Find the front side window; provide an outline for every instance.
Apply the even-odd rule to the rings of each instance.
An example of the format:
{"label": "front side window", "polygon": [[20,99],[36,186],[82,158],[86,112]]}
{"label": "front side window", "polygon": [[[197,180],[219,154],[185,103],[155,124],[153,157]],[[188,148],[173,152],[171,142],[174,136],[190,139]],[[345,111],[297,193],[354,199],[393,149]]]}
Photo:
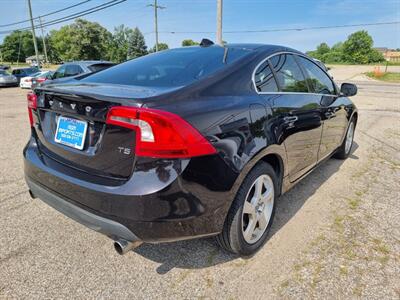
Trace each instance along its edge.
{"label": "front side window", "polygon": [[315,93],[322,94],[335,94],[335,89],[334,85],[331,80],[326,73],[321,70],[317,65],[304,57],[298,56],[299,61],[305,70],[308,83]]}
{"label": "front side window", "polygon": [[277,92],[278,88],[276,83],[272,72],[270,67],[269,66],[268,61],[266,61],[260,65],[257,69],[255,73],[254,78],[255,84],[258,92]]}
{"label": "front side window", "polygon": [[308,88],[307,83],[302,73],[300,68],[292,54],[279,54],[281,55],[276,55],[269,59],[276,73],[277,80],[281,91],[284,92],[309,92]]}

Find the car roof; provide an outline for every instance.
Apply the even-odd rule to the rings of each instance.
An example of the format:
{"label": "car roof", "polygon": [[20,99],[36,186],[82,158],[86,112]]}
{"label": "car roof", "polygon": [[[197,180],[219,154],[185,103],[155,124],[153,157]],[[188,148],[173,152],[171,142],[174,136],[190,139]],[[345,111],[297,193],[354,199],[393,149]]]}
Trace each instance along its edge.
{"label": "car roof", "polygon": [[96,64],[115,64],[109,61],[99,60],[89,60],[87,61],[73,61],[65,62],[64,65],[72,64],[76,64],[88,66]]}
{"label": "car roof", "polygon": [[[265,54],[272,54],[276,52],[282,52],[286,51],[290,52],[303,54],[303,53],[299,51],[285,46],[279,45],[266,44],[256,43],[229,43],[222,46],[228,48],[231,48],[252,50],[254,51]],[[219,45],[212,45],[212,47],[219,47]]]}
{"label": "car roof", "polygon": [[36,67],[22,67],[20,68],[15,68],[12,70],[26,70],[35,69],[39,69]]}

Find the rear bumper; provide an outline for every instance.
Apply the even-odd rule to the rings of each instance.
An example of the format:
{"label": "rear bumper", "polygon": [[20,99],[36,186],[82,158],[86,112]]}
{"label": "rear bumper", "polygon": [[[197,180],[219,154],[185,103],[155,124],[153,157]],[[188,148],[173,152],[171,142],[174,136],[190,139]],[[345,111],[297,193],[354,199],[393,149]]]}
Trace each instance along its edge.
{"label": "rear bumper", "polygon": [[28,178],[26,178],[27,184],[33,196],[39,198],[44,202],[68,217],[95,231],[102,233],[115,240],[117,240],[121,238],[131,242],[139,241],[139,239],[135,234],[122,224],[94,214],[70,203],[54,193],[49,191],[42,186],[34,182]]}
{"label": "rear bumper", "polygon": [[92,182],[83,178],[78,178],[72,169],[48,158],[39,152],[35,139],[32,138],[24,150],[24,170],[27,183],[33,194],[48,204],[69,217],[88,227],[100,232],[114,239],[121,238],[131,241],[155,242],[174,241],[214,235],[218,234],[222,229],[226,215],[231,203],[231,196],[229,191],[213,191],[194,181],[182,173],[188,172],[188,161],[178,161],[157,163],[153,169],[148,168],[146,172],[140,171],[140,164],[136,162],[134,174],[130,179],[121,185],[109,186]]}
{"label": "rear bumper", "polygon": [[17,86],[20,84],[17,82],[0,82],[0,87],[8,87]]}
{"label": "rear bumper", "polygon": [[25,88],[30,89],[32,85],[33,84],[29,83],[20,82],[19,86],[22,88]]}

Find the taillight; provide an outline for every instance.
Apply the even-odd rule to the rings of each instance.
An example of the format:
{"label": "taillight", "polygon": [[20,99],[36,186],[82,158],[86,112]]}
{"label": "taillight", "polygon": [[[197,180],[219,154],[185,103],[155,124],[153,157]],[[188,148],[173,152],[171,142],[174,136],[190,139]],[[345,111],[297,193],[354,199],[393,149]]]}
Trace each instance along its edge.
{"label": "taillight", "polygon": [[216,150],[199,132],[184,120],[178,116],[169,112],[153,109],[118,106],[110,109],[107,116],[106,123],[132,129],[136,131],[136,139],[135,154],[139,156],[165,158],[186,158],[214,154]]}
{"label": "taillight", "polygon": [[32,109],[36,109],[37,107],[37,96],[33,92],[29,92],[27,95],[28,111],[31,128],[33,125],[33,116]]}
{"label": "taillight", "polygon": [[41,83],[47,80],[45,79],[47,78],[39,78],[35,80],[40,83]]}

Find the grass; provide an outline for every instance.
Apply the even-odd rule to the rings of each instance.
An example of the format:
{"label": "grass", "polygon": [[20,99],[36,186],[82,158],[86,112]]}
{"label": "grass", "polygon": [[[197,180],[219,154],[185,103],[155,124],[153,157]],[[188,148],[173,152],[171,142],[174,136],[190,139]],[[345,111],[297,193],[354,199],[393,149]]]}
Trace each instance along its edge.
{"label": "grass", "polygon": [[353,210],[357,209],[359,207],[360,203],[360,199],[347,198],[349,199],[347,199],[348,201],[349,207]]}
{"label": "grass", "polygon": [[371,78],[388,82],[395,82],[400,83],[400,73],[394,72],[389,72],[378,74],[377,74],[373,72],[367,72],[366,75]]}
{"label": "grass", "polygon": [[337,62],[333,63],[328,63],[324,64],[327,66],[344,65],[349,65],[366,66],[381,66],[385,67],[386,65],[389,66],[399,66],[400,64],[400,62],[385,62],[373,63],[361,64],[346,62]]}

